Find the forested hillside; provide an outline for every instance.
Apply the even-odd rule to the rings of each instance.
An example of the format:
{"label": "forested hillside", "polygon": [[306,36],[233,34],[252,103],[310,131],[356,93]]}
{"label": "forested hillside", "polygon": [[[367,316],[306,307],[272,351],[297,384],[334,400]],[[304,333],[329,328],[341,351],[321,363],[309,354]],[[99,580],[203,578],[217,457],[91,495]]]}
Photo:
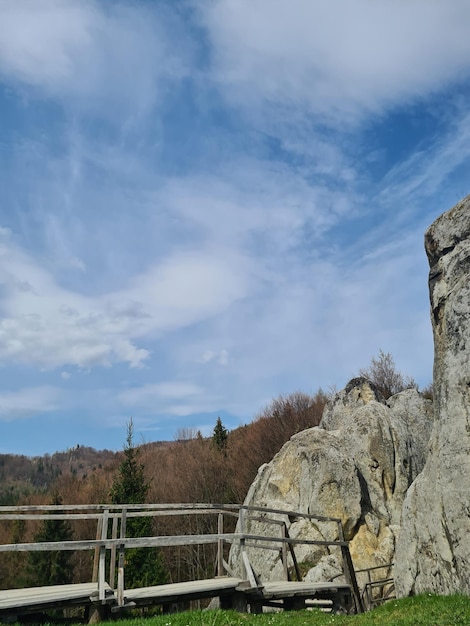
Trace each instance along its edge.
{"label": "forested hillside", "polygon": [[[198,501],[241,502],[260,465],[269,461],[288,439],[295,433],[319,423],[327,396],[321,390],[312,396],[298,392],[275,400],[251,423],[226,433],[224,442],[217,441],[217,424],[214,425],[214,437],[203,438],[200,433],[188,429],[177,433],[177,439],[173,442],[148,443],[139,447],[150,489],[148,496],[149,501]],[[58,492],[66,503],[89,502],[105,502],[109,500],[110,478],[120,462],[122,452],[100,451],[78,445],[66,451],[34,458],[17,455],[0,455],[0,504],[44,503],[49,501]],[[218,424],[225,430],[219,419]]]}

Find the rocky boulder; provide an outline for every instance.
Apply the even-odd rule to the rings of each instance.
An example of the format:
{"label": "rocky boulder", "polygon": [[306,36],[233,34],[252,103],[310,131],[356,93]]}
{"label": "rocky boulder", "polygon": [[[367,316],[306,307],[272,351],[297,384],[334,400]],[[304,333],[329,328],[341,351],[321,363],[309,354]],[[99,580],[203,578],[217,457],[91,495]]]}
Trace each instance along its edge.
{"label": "rocky boulder", "polygon": [[[353,380],[327,404],[320,426],[301,432],[291,438],[269,464],[262,466],[248,494],[244,504],[264,507],[287,509],[341,519],[346,539],[350,541],[351,553],[356,570],[393,562],[405,492],[424,466],[432,421],[432,404],[413,389],[406,390],[385,401],[371,383],[362,377]],[[342,574],[341,556],[328,548],[302,549],[297,556],[307,580],[327,580]],[[337,525],[325,522],[311,523],[304,520],[292,523],[286,518],[290,536],[329,541],[337,539]],[[282,567],[278,553],[252,549],[249,553],[250,562],[263,580],[282,579]],[[253,534],[266,533],[266,524],[253,520],[246,529]],[[239,561],[238,550],[233,549],[231,555],[232,567]]]}
{"label": "rocky boulder", "polygon": [[403,527],[397,550],[395,575],[397,590],[401,596],[428,591],[443,593],[462,592],[470,594],[470,302],[470,195],[438,219],[426,232],[425,244],[430,266],[429,284],[435,352],[434,357],[434,383],[435,420],[430,452],[424,470],[409,490],[403,509]]}

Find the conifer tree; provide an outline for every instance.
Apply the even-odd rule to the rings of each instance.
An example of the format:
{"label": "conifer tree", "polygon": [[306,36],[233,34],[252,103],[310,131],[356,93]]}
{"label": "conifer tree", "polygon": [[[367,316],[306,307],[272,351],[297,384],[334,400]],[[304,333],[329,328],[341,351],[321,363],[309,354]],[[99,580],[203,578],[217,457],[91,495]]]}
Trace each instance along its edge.
{"label": "conifer tree", "polygon": [[[111,501],[115,504],[140,504],[145,503],[150,486],[145,480],[144,467],[139,458],[139,450],[134,446],[133,435],[133,420],[131,419],[127,426],[127,435],[124,450],[124,458],[119,467],[110,492]],[[135,548],[126,551],[125,582],[126,588],[132,588],[150,586],[166,582],[167,577],[161,556],[157,550],[149,548]],[[151,517],[129,518],[126,527],[126,537],[147,537],[153,535]]]}
{"label": "conifer tree", "polygon": [[218,417],[213,432],[213,441],[217,448],[221,451],[225,451],[227,446],[228,438],[228,431],[224,426],[220,417]]}
{"label": "conifer tree", "polygon": [[[28,555],[28,561],[26,569],[25,583],[30,586],[66,584],[72,582],[73,578],[73,573],[71,563],[71,552],[66,550],[58,551],[46,551],[30,552]],[[65,520],[60,520],[53,519],[44,521],[41,528],[34,536],[34,542],[56,542],[69,541],[73,539],[72,530],[69,522]],[[60,505],[62,501],[59,495],[55,493],[52,503],[54,505]]]}

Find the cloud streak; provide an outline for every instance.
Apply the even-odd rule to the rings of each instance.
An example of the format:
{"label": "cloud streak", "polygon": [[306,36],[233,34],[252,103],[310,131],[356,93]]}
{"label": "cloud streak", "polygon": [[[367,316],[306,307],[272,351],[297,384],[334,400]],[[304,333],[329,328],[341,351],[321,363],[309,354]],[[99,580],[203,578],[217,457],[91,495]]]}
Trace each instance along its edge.
{"label": "cloud streak", "polygon": [[59,404],[60,390],[49,386],[22,388],[14,392],[4,392],[0,393],[0,421],[8,422],[19,419],[34,418],[39,414],[58,410]]}

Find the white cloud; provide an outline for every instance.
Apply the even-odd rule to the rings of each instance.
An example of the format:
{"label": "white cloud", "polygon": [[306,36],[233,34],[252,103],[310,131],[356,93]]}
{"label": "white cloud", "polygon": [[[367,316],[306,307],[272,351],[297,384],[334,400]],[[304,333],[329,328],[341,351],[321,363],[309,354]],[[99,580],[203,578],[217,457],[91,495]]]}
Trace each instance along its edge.
{"label": "white cloud", "polygon": [[224,349],[220,350],[221,351],[206,350],[197,361],[203,364],[206,364],[211,362],[215,362],[220,365],[224,366],[228,364],[229,360],[229,352]]}
{"label": "white cloud", "polygon": [[195,384],[175,381],[167,381],[154,384],[150,384],[135,388],[129,389],[119,394],[119,399],[124,405],[150,406],[154,403],[164,400],[173,400],[196,396],[202,393],[202,388]]}
{"label": "white cloud", "polygon": [[118,394],[118,400],[124,407],[132,407],[137,413],[142,411],[156,416],[163,417],[177,416],[182,417],[198,413],[211,412],[220,408],[221,398],[217,398],[214,394],[206,391],[203,386],[190,382],[168,381],[146,385],[128,389]]}
{"label": "white cloud", "polygon": [[53,387],[44,386],[24,388],[14,392],[0,392],[0,421],[12,421],[17,419],[34,417],[38,414],[58,410],[59,390]]}
{"label": "white cloud", "polygon": [[86,266],[84,262],[80,259],[77,257],[71,257],[69,261],[70,266],[82,272],[86,272]]}
{"label": "white cloud", "polygon": [[216,355],[215,351],[210,350],[206,350],[201,356],[199,360],[202,364],[208,363],[214,359]]}
{"label": "white cloud", "polygon": [[106,6],[96,0],[83,0],[78,3],[71,0],[18,0],[0,3],[0,73],[17,83],[36,87],[48,95],[112,116],[123,107],[134,115],[147,110],[158,97],[161,84],[169,78],[179,78],[187,73],[188,53],[188,42],[175,15],[163,8],[151,10],[124,2],[117,2]]}
{"label": "white cloud", "polygon": [[135,339],[145,340],[149,336],[190,325],[215,315],[246,294],[247,282],[242,274],[224,258],[202,253],[184,253],[170,257],[144,274],[135,277],[129,286],[117,292],[95,296],[84,296],[59,286],[51,275],[7,239],[0,246],[0,282],[4,292],[0,304],[0,360],[4,362],[28,363],[50,368],[73,364],[79,367],[108,366],[118,362],[127,362],[131,367],[141,366],[149,356],[149,350],[136,346]]}
{"label": "white cloud", "polygon": [[220,352],[218,361],[220,365],[227,365],[229,361],[229,354],[227,350],[224,349],[220,351]]}
{"label": "white cloud", "polygon": [[336,120],[349,116],[353,119],[365,112],[379,112],[384,108],[426,95],[469,75],[470,42],[466,30],[470,15],[470,6],[466,0],[443,3],[436,0],[412,0],[408,2],[358,0],[354,2],[343,0],[290,0],[214,0],[197,5],[203,22],[208,29],[213,46],[213,68],[220,83],[230,96],[241,104],[252,105],[258,97],[268,103],[291,107],[301,106]]}

